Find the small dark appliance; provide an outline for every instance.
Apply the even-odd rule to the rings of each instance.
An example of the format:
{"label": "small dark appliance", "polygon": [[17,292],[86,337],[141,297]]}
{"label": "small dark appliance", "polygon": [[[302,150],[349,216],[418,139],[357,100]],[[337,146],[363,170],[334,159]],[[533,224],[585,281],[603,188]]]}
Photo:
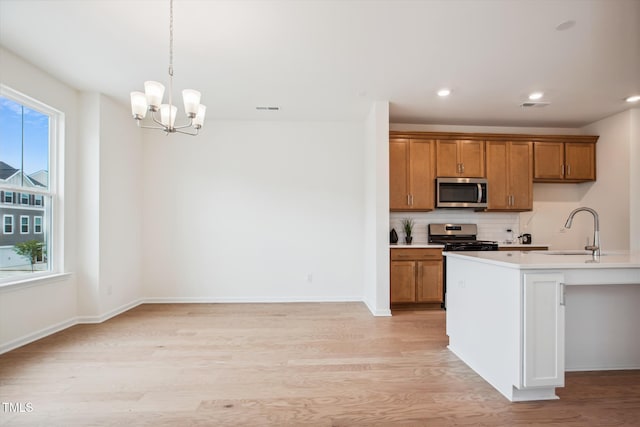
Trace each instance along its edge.
{"label": "small dark appliance", "polygon": [[398,236],[396,231],[394,230],[396,229],[392,229],[390,233],[390,243],[393,244],[397,244],[398,240]]}

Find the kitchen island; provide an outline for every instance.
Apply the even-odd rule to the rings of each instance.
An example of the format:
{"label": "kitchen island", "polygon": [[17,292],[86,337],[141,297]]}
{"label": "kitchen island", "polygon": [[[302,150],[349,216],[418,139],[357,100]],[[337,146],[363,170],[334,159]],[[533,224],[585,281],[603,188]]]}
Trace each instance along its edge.
{"label": "kitchen island", "polygon": [[555,388],[564,386],[564,373],[568,370],[640,369],[640,342],[637,331],[640,319],[640,253],[620,252],[593,257],[589,254],[546,251],[494,251],[490,252],[444,252],[447,259],[446,327],[450,350],[511,401],[556,399]]}

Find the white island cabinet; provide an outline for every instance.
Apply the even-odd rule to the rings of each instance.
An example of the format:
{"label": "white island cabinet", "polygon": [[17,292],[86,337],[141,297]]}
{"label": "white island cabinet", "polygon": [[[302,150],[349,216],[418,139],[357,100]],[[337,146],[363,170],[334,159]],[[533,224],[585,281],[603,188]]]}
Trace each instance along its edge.
{"label": "white island cabinet", "polygon": [[555,388],[564,386],[565,370],[640,369],[640,343],[636,331],[640,318],[640,254],[625,253],[607,254],[595,259],[590,255],[570,255],[554,252],[446,252],[446,326],[450,350],[511,401],[556,399]]}

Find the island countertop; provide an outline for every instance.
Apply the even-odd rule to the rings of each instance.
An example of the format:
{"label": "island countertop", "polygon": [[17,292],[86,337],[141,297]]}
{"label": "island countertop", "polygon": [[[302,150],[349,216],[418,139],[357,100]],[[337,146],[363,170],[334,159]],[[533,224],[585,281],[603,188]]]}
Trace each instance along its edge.
{"label": "island countertop", "polygon": [[640,252],[620,251],[605,252],[595,260],[590,253],[579,251],[473,251],[466,252],[444,252],[443,255],[452,258],[472,259],[479,262],[517,269],[617,269],[629,269],[640,268]]}

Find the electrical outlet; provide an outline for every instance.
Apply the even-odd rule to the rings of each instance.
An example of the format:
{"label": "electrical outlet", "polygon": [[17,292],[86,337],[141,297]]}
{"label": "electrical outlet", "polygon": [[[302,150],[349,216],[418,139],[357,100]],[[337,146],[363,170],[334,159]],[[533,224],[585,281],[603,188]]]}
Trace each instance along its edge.
{"label": "electrical outlet", "polygon": [[110,295],[108,296],[112,295],[112,286],[110,283],[107,287],[107,295]]}
{"label": "electrical outlet", "polygon": [[312,283],[313,279],[313,276],[310,272],[308,275],[307,273],[306,279],[307,283]]}

